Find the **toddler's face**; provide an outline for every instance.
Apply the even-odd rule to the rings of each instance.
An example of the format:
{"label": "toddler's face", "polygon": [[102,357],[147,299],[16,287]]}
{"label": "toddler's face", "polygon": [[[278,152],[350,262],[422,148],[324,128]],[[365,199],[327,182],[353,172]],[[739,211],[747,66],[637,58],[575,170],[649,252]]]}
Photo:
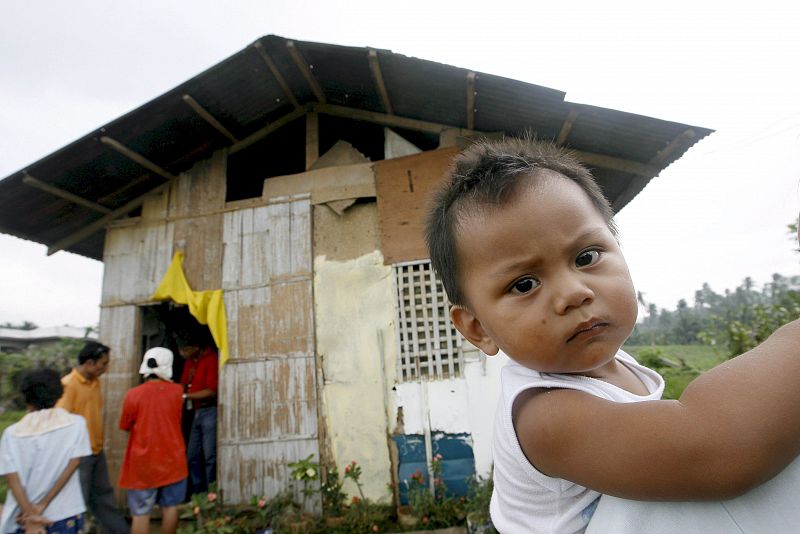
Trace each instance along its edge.
{"label": "toddler's face", "polygon": [[469,308],[454,307],[451,316],[461,333],[488,354],[495,354],[499,349],[520,364],[541,372],[577,373],[602,377],[603,366],[612,360],[616,352],[631,332],[637,315],[637,301],[626,263],[616,240],[588,196],[577,184],[555,173],[550,173],[534,187],[521,186],[516,199],[499,208],[491,208],[466,216],[458,230],[457,243],[460,280]]}

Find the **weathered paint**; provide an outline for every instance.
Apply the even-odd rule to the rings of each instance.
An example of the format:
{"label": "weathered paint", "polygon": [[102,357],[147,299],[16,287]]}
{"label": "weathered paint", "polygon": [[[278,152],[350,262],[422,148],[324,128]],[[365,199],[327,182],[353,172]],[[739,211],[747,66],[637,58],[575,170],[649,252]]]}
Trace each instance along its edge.
{"label": "weathered paint", "polygon": [[[467,434],[471,436],[477,474],[484,477],[490,475],[492,463],[491,454],[492,433],[495,410],[500,391],[500,369],[508,359],[503,355],[485,358],[475,349],[465,351],[464,377],[450,380],[414,382],[397,384],[393,395],[394,413],[402,408],[403,418],[403,427],[395,430],[405,435],[424,434],[426,424],[430,424],[430,431],[451,434]],[[427,390],[428,411],[423,408],[423,388]]]}
{"label": "weathered paint", "polygon": [[[468,480],[475,475],[475,467],[471,436],[467,434],[449,434],[441,432],[434,432],[431,437],[432,455],[441,455],[442,480],[449,495],[465,496],[468,491]],[[429,460],[426,455],[424,436],[412,434],[413,435],[397,435],[392,437],[397,447],[399,463],[398,467],[399,493],[400,502],[404,504],[408,504],[408,491],[412,483],[411,476],[419,471],[425,479],[425,485],[429,484],[428,473]]]}
{"label": "weathered paint", "polygon": [[[361,465],[365,495],[373,499],[385,499],[391,478],[391,466],[387,441],[387,391],[394,382],[396,356],[393,323],[395,315],[395,299],[391,267],[383,265],[383,256],[375,250],[356,259],[345,261],[328,261],[325,256],[315,257],[314,286],[317,350],[322,363],[324,382],[323,392],[325,420],[333,459],[340,471],[353,459]],[[347,483],[344,490],[356,495],[356,488]]]}

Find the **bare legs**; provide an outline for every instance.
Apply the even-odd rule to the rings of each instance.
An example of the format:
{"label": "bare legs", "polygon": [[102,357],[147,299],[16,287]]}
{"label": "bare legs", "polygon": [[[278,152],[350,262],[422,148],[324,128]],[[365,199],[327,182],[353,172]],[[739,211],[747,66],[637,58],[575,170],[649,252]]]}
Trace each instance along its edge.
{"label": "bare legs", "polygon": [[[161,509],[162,521],[162,525],[161,530],[163,534],[175,534],[178,522],[178,511],[177,506],[166,507]],[[133,516],[131,530],[131,534],[149,534],[150,530],[150,514],[147,515]]]}

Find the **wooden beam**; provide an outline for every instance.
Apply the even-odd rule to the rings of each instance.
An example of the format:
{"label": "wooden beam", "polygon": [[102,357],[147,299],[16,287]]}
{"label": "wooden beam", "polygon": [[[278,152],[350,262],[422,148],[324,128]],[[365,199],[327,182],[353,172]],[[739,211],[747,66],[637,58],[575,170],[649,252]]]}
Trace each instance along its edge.
{"label": "wooden beam", "polygon": [[233,143],[235,143],[239,140],[228,130],[209,112],[204,108],[193,98],[189,94],[184,94],[182,97],[183,101],[189,105],[200,117]]}
{"label": "wooden beam", "polygon": [[467,123],[467,129],[473,130],[474,128],[475,100],[476,93],[475,89],[476,73],[471,71],[467,73],[466,80],[466,101]]}
{"label": "wooden beam", "polygon": [[[393,115],[342,106],[327,104],[318,104],[313,107],[317,112],[334,116],[377,123],[382,125],[431,133],[438,134],[445,130],[457,127]],[[465,136],[476,132],[471,132],[467,130],[462,130]]]}
{"label": "wooden beam", "polygon": [[383,77],[377,53],[377,51],[373,49],[368,49],[368,55],[369,63],[374,82],[380,95],[385,111],[389,115],[393,115],[394,113],[385,83]]}
{"label": "wooden beam", "polygon": [[122,216],[127,214],[134,209],[142,205],[146,196],[160,192],[169,185],[172,180],[157,186],[143,195],[132,200],[72,234],[60,240],[48,247],[47,255],[51,255],[58,251],[66,249],[92,235],[104,227],[110,222]]}
{"label": "wooden beam", "polygon": [[570,150],[576,157],[588,165],[633,174],[650,178],[656,175],[661,171],[661,167],[605,155],[575,150]]}
{"label": "wooden beam", "polygon": [[300,108],[300,105],[290,88],[288,84],[278,69],[277,66],[268,54],[260,41],[256,41],[254,46],[260,55],[286,96],[295,108]]}
{"label": "wooden beam", "polygon": [[280,128],[305,114],[306,110],[302,107],[296,109],[273,122],[242,140],[233,145],[228,149],[229,154],[233,154],[244,149],[261,140]]}
{"label": "wooden beam", "polygon": [[313,65],[309,65],[303,57],[300,51],[298,50],[294,41],[291,40],[286,42],[287,48],[294,62],[303,75],[306,80],[309,84],[317,99],[322,104],[326,103],[326,99],[322,89],[312,72]]}
{"label": "wooden beam", "polygon": [[173,180],[175,176],[143,156],[132,150],[115,140],[106,136],[101,136],[100,141],[104,144],[109,146],[129,159],[130,159],[143,167],[163,177],[168,180]]}
{"label": "wooden beam", "polygon": [[655,157],[650,160],[649,164],[660,165],[666,162],[671,155],[677,150],[685,146],[695,139],[696,134],[693,129],[687,129],[676,137],[663,149],[659,151]]}
{"label": "wooden beam", "polygon": [[319,158],[319,138],[318,115],[316,112],[311,111],[306,114],[306,145],[305,149],[306,160],[305,169],[309,170]]}
{"label": "wooden beam", "polygon": [[578,110],[572,109],[563,123],[556,142],[557,145],[563,145],[565,142],[569,134],[578,115]]}
{"label": "wooden beam", "polygon": [[41,181],[31,176],[26,173],[23,178],[23,183],[31,186],[76,204],[78,204],[97,212],[106,214],[111,212],[112,210],[104,206],[47,183]]}

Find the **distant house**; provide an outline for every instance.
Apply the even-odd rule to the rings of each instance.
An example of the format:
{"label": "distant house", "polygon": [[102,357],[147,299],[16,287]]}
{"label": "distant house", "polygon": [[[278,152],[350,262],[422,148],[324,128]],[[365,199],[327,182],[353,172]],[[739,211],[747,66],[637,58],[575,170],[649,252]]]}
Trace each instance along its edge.
{"label": "distant house", "polygon": [[106,400],[106,449],[114,480],[127,442],[116,424],[124,393],[135,384],[143,352],[153,344],[166,343],[182,307],[150,300],[176,251],[183,251],[185,275],[194,290],[223,290],[231,358],[221,369],[218,465],[220,483],[228,502],[242,502],[257,494],[273,495],[291,482],[286,464],[312,454],[328,466],[361,463],[368,497],[384,498],[387,485],[402,493],[402,480],[440,451],[445,458],[445,481],[456,487],[471,473],[487,475],[491,468],[491,421],[498,392],[499,358],[488,358],[460,337],[449,321],[447,299],[430,268],[421,233],[426,196],[440,181],[455,154],[477,136],[519,135],[527,131],[571,148],[593,171],[616,211],[622,209],[657,175],[711,130],[567,101],[561,91],[371,48],[347,47],[267,36],[190,80],[0,182],[0,230],[48,245],[50,253],[67,250],[105,262],[99,339],[113,348],[114,364],[103,380]]}
{"label": "distant house", "polygon": [[86,328],[67,326],[53,327],[37,328],[29,330],[6,328],[0,327],[0,352],[10,353],[15,352],[20,352],[32,345],[41,345],[53,343],[65,338],[74,339],[96,339],[98,334]]}

